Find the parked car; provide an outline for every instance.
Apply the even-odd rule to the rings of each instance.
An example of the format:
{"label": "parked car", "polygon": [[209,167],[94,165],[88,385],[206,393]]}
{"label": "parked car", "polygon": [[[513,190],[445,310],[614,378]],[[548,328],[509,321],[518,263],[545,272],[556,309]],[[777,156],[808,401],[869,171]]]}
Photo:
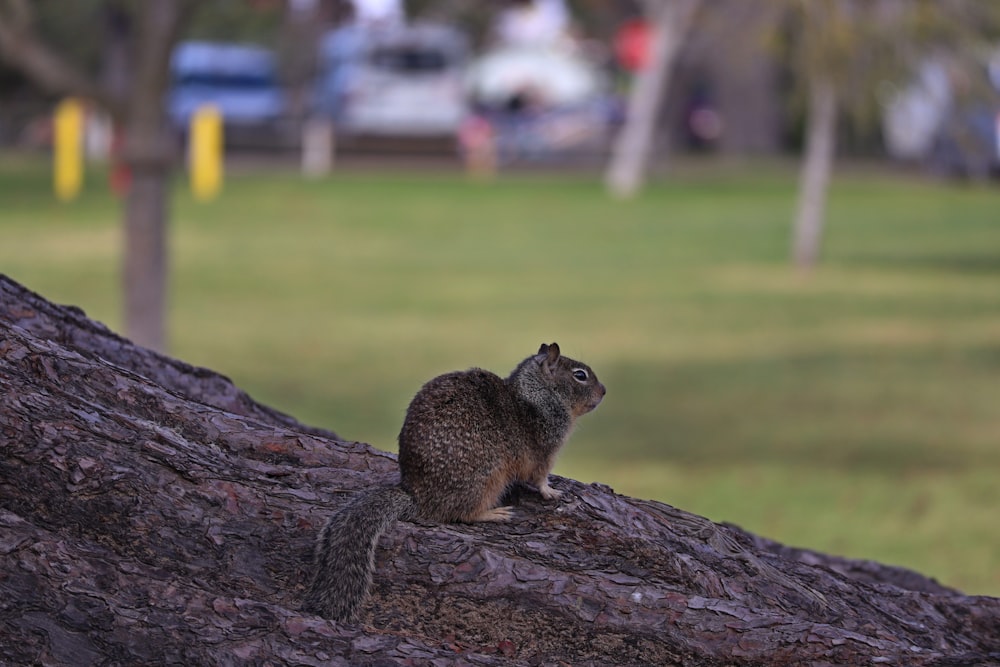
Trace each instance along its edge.
{"label": "parked car", "polygon": [[180,134],[186,133],[192,116],[200,107],[210,104],[215,106],[222,116],[227,145],[264,144],[277,141],[286,130],[288,104],[287,95],[278,82],[276,57],[269,49],[252,45],[209,42],[185,42],[178,45],[172,55],[170,68],[171,78],[167,101],[168,117]]}
{"label": "parked car", "polygon": [[427,23],[380,28],[350,25],[333,30],[322,39],[319,56],[319,71],[312,105],[314,113],[333,119],[338,137],[385,137],[456,138],[467,110],[463,87],[463,77],[468,47],[464,34],[448,26]]}

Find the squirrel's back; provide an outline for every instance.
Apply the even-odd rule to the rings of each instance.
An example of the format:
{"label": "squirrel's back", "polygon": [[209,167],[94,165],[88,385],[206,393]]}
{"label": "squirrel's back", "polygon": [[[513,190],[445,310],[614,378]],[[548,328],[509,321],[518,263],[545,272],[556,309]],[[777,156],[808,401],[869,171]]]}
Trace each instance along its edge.
{"label": "squirrel's back", "polygon": [[491,372],[476,368],[467,371],[450,373],[435,378],[424,385],[411,402],[399,436],[399,459],[402,487],[413,495],[422,516],[439,521],[473,521],[492,506],[514,476],[509,462],[514,460],[518,446],[530,436],[525,426],[523,408],[503,379]]}

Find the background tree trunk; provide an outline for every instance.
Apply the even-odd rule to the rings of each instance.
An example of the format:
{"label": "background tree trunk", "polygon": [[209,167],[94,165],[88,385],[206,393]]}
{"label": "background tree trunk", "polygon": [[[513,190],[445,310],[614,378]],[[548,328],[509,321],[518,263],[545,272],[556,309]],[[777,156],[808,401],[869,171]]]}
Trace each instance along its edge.
{"label": "background tree trunk", "polygon": [[662,101],[678,55],[701,0],[646,0],[644,13],[652,29],[649,63],[635,75],[628,101],[625,123],[615,141],[606,174],[606,185],[612,194],[619,197],[632,197],[642,185],[655,139],[656,126]]}
{"label": "background tree trunk", "polygon": [[799,199],[793,238],[793,260],[796,266],[802,269],[809,269],[815,266],[819,256],[825,219],[827,194],[834,160],[837,114],[837,96],[835,86],[828,78],[817,76],[809,84],[809,106],[807,116],[807,136],[804,156],[801,169]]}
{"label": "background tree trunk", "polygon": [[794,665],[813,664],[985,665],[1000,662],[1000,599],[966,596],[908,570],[788,548],[660,503],[624,498],[601,486],[554,479],[566,496],[555,504],[524,494],[511,524],[435,525],[399,523],[378,549],[376,583],[360,625],[339,624],[298,612],[314,537],[327,516],[356,491],[397,481],[395,457],[305,426],[253,402],[222,377],[134,346],[73,309],[56,306],[0,275],[0,664],[399,664],[516,664]]}
{"label": "background tree trunk", "polygon": [[0,0],[0,56],[12,63],[43,88],[62,95],[76,95],[91,99],[105,108],[124,129],[125,139],[123,157],[131,178],[123,212],[124,250],[122,279],[124,299],[124,327],[127,335],[139,344],[157,350],[166,349],[167,276],[167,226],[169,202],[169,178],[176,152],[168,132],[164,101],[168,84],[171,53],[180,33],[198,6],[198,0],[149,0],[134,4],[135,21],[122,4],[105,7],[103,16],[115,33],[109,40],[115,43],[124,37],[117,30],[135,30],[133,62],[129,64],[130,79],[127,86],[127,98],[110,81],[104,86],[77,70],[72,62],[47,46],[35,32],[33,6],[25,0]]}
{"label": "background tree trunk", "polygon": [[169,176],[176,152],[169,135],[163,99],[168,85],[170,56],[181,29],[193,10],[193,5],[183,0],[157,0],[140,4],[137,36],[138,54],[126,112],[124,159],[130,170],[131,181],[124,209],[124,264],[123,269],[124,319],[126,335],[139,345],[161,351],[166,348],[167,283],[168,279],[167,224],[169,217]]}

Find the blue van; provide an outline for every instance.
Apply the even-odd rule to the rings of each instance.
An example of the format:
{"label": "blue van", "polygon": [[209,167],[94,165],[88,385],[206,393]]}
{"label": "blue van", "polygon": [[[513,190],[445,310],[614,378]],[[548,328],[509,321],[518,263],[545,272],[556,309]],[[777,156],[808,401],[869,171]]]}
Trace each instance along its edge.
{"label": "blue van", "polygon": [[173,52],[170,67],[171,80],[167,100],[167,112],[171,123],[182,135],[186,133],[191,117],[198,108],[207,104],[213,104],[222,115],[227,144],[274,140],[287,124],[288,100],[287,95],[278,82],[276,57],[270,49],[253,45],[192,41],[179,44]]}

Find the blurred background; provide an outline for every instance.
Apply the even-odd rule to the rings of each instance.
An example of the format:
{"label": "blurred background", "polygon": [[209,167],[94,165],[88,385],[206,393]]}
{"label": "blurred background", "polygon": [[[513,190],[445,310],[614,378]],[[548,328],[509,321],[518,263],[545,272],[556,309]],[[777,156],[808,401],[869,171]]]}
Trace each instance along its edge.
{"label": "blurred background", "polygon": [[56,302],[72,304],[138,342],[228,375],[258,400],[342,435],[392,451],[407,403],[424,381],[443,372],[477,365],[505,374],[545,341],[592,365],[610,392],[600,409],[583,419],[556,466],[556,473],[672,504],[793,545],[911,567],[972,594],[1000,593],[1000,4],[958,0],[713,0],[457,2],[452,0],[145,0],[0,0],[0,271]]}

